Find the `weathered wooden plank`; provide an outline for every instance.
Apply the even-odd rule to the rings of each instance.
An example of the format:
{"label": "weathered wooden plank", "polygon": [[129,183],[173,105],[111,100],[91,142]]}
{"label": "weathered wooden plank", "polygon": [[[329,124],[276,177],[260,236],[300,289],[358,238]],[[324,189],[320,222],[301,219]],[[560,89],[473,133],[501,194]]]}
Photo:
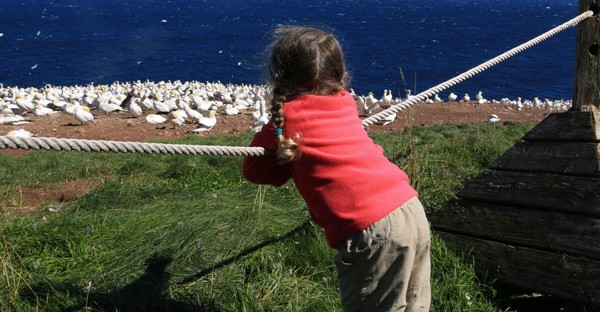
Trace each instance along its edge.
{"label": "weathered wooden plank", "polygon": [[549,115],[523,137],[523,140],[530,141],[548,141],[552,140],[557,141],[581,141],[598,142],[600,139],[600,127],[598,123],[600,119],[594,112],[569,111],[561,113],[554,113]]}
{"label": "weathered wooden plank", "polygon": [[575,256],[581,256],[600,261],[600,216],[593,216],[555,212],[551,212],[512,206],[500,205],[464,200],[458,200],[451,203],[444,209],[429,215],[428,218],[432,225],[432,229],[507,243],[561,253],[568,253]]}
{"label": "weathered wooden plank", "polygon": [[506,244],[438,231],[435,231],[449,247],[456,252],[470,255],[474,260],[475,268],[478,273],[517,286],[553,295],[571,300],[575,300],[593,306],[600,306],[600,262],[577,257]]}
{"label": "weathered wooden plank", "polygon": [[523,206],[538,209],[549,210],[596,215],[600,215],[600,177],[569,176],[556,174],[502,171],[484,171],[478,176],[470,180],[457,195],[461,198],[517,206]]}
{"label": "weathered wooden plank", "polygon": [[582,21],[577,28],[577,36],[575,56],[575,73],[573,99],[573,110],[582,110],[582,106],[591,105],[600,108],[600,59],[599,57],[600,49],[599,45],[600,41],[600,20],[598,17],[599,4],[597,0],[579,0],[579,14],[583,13],[591,9],[595,12],[595,16]]}
{"label": "weathered wooden plank", "polygon": [[504,154],[497,158],[490,168],[504,170],[535,172],[560,173],[594,176],[600,176],[600,162],[599,158],[600,150],[600,144],[588,142],[537,142],[525,141],[516,144]]}

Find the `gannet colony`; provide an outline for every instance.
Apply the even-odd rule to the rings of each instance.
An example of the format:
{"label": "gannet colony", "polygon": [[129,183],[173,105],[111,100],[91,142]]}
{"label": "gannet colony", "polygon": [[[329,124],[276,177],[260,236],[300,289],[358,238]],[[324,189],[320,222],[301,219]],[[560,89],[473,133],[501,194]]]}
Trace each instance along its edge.
{"label": "gannet colony", "polygon": [[[137,81],[135,82],[116,82],[110,85],[62,86],[47,85],[42,88],[28,87],[5,87],[0,84],[0,124],[9,125],[18,125],[30,122],[27,115],[45,116],[62,113],[72,115],[75,121],[84,125],[93,121],[96,114],[109,114],[117,112],[128,112],[135,118],[142,118],[146,122],[154,124],[171,123],[176,127],[186,123],[198,125],[192,132],[206,132],[213,128],[220,115],[252,114],[256,120],[248,130],[257,132],[269,118],[267,107],[270,99],[269,90],[265,85],[242,85],[224,84],[219,82],[175,81]],[[472,101],[467,93],[460,100],[456,94],[450,93],[447,102],[465,101],[476,104],[487,103],[509,105],[518,110],[529,108],[539,108],[565,110],[570,108],[571,100],[541,100],[537,97],[532,100],[515,99],[486,100],[480,90]],[[391,90],[384,90],[382,97],[376,97],[372,91],[365,95],[357,95],[350,89],[356,101],[360,113],[368,116],[398,103],[412,96],[408,90],[405,97],[393,97]],[[437,94],[432,98],[423,102],[434,104],[444,102]],[[26,132],[12,131],[11,135],[27,135]],[[394,118],[382,122],[391,123]]]}

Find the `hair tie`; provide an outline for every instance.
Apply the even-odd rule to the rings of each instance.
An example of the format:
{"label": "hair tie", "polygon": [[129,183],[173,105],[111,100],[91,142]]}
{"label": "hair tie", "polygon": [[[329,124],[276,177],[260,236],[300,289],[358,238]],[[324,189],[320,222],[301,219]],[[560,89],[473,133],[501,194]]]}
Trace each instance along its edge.
{"label": "hair tie", "polygon": [[278,127],[279,128],[275,128],[275,134],[276,136],[280,136],[283,135],[283,129]]}

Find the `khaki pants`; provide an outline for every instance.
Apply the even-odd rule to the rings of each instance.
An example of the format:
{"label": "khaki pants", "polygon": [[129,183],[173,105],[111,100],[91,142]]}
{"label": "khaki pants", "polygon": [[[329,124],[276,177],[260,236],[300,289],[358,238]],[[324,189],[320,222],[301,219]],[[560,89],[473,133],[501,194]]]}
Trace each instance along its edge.
{"label": "khaki pants", "polygon": [[430,240],[429,227],[423,207],[419,200],[415,197],[385,217],[358,234],[346,239],[336,246],[339,252],[335,257],[344,311],[429,311],[431,296],[430,283]]}

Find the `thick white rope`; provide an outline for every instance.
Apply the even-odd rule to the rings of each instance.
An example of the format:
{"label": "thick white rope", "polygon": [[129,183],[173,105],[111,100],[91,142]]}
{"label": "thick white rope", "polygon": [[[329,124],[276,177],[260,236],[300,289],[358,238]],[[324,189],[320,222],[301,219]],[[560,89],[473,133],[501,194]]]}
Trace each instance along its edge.
{"label": "thick white rope", "polygon": [[260,147],[213,146],[209,145],[173,144],[149,143],[118,141],[96,140],[68,139],[59,138],[35,137],[0,136],[0,149],[10,148],[15,149],[56,150],[95,152],[111,152],[163,154],[201,155],[262,156],[266,154],[265,149]]}
{"label": "thick white rope", "polygon": [[521,52],[532,47],[549,38],[568,28],[575,26],[585,19],[594,15],[593,11],[588,11],[534,38],[475,67],[453,78],[424,91],[404,101],[374,115],[364,119],[362,123],[363,127],[367,127],[391,115],[420,101],[422,101],[465,80]]}
{"label": "thick white rope", "polygon": [[[254,156],[266,156],[266,150],[258,147],[217,146],[199,145],[169,144],[116,141],[89,140],[35,137],[24,137],[0,136],[0,149],[17,149],[84,151],[89,152],[121,152],[167,154],[205,155]],[[504,53],[457,76],[420,93],[402,102],[363,120],[362,125],[367,127],[401,110],[451,87],[523,51],[532,47],[566,29],[575,26],[585,19],[594,15],[593,11],[588,11]]]}

